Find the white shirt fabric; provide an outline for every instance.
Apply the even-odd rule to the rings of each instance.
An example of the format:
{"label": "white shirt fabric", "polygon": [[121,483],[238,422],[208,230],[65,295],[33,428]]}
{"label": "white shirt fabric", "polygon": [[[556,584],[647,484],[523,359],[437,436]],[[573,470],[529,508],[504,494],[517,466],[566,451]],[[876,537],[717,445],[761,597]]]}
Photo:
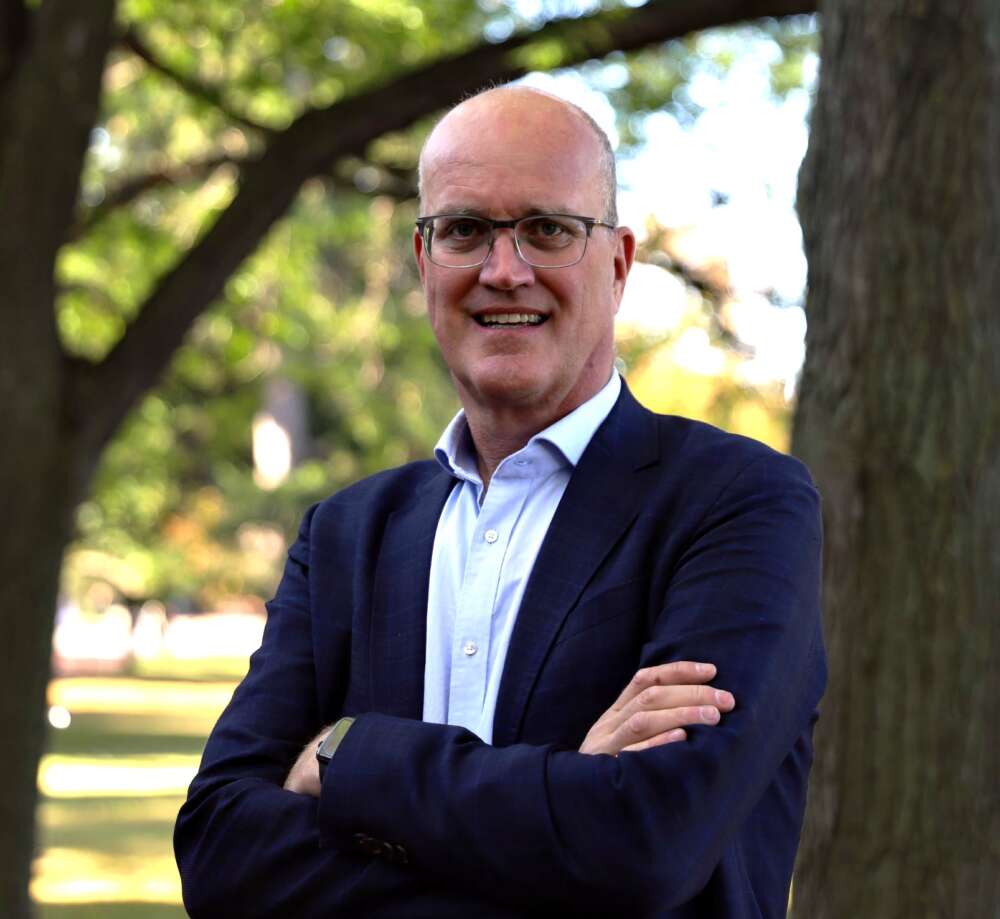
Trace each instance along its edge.
{"label": "white shirt fabric", "polygon": [[435,458],[458,482],[450,493],[438,521],[432,555],[428,599],[424,685],[423,721],[465,726],[487,743],[491,742],[495,707],[506,655],[523,594],[539,550],[573,470],[595,432],[617,402],[622,382],[615,372],[605,387],[578,408],[531,438],[522,449],[503,459],[496,469],[485,494],[464,412],[460,411],[445,430],[435,449]]}

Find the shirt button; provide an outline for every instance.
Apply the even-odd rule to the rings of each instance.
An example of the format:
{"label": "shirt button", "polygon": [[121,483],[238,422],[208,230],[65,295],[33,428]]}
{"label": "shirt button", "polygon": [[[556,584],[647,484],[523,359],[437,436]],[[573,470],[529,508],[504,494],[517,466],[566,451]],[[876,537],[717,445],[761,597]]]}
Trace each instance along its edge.
{"label": "shirt button", "polygon": [[522,466],[530,465],[530,461],[525,459],[515,460],[515,465]]}
{"label": "shirt button", "polygon": [[484,534],[484,539],[487,543],[491,544],[495,543],[498,539],[498,532],[494,529],[487,529]]}
{"label": "shirt button", "polygon": [[478,647],[476,643],[472,641],[467,641],[464,646],[463,650],[466,656],[472,656],[476,654]]}

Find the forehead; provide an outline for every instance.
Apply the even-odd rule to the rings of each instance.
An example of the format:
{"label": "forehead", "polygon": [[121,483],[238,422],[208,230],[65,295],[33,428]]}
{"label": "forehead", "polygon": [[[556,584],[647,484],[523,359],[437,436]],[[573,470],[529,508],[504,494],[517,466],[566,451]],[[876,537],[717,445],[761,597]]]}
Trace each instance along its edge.
{"label": "forehead", "polygon": [[601,208],[602,196],[599,177],[600,151],[598,140],[584,122],[554,101],[516,98],[487,101],[483,104],[455,109],[439,124],[428,141],[422,159],[422,197],[424,214],[466,210],[489,212],[491,216],[516,216],[530,210],[567,211],[588,214]]}

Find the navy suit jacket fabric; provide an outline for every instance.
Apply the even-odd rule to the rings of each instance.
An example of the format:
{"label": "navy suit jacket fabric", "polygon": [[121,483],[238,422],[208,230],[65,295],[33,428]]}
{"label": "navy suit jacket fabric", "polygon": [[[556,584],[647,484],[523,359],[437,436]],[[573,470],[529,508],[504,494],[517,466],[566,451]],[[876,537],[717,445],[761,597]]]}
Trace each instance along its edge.
{"label": "navy suit jacket fabric", "polygon": [[[497,703],[492,747],[462,728],[424,723],[421,718],[429,566],[437,519],[453,481],[433,462],[414,463],[361,481],[312,508],[305,518],[269,612],[262,646],[208,741],[200,770],[178,819],[174,838],[186,905],[192,916],[504,917],[558,914],[720,919],[784,916],[812,756],[811,733],[826,676],[819,607],[821,527],[817,493],[803,464],[753,441],[678,417],[653,415],[624,390],[573,473],[542,546],[518,615]],[[616,698],[638,668],[676,660],[711,661],[719,668],[713,685],[733,691],[738,706],[715,727],[689,727],[687,741],[614,757],[576,753],[588,729]],[[280,787],[305,742],[344,713],[358,716],[326,772],[320,801]]]}

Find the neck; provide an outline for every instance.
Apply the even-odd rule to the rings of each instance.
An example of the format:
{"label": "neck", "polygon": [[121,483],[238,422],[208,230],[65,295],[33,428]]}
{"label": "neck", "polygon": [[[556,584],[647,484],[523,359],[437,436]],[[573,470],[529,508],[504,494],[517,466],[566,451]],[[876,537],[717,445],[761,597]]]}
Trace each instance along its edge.
{"label": "neck", "polygon": [[466,410],[467,420],[477,456],[477,463],[480,475],[486,489],[495,470],[502,460],[524,447],[533,435],[547,427],[557,419],[546,423],[522,424],[509,423],[502,425],[483,423],[483,419],[476,419]]}
{"label": "neck", "polygon": [[606,377],[599,386],[581,396],[566,399],[557,406],[539,406],[485,405],[474,400],[463,400],[466,419],[477,456],[477,465],[485,489],[497,467],[502,460],[524,447],[533,436],[567,415],[599,392],[607,382]]}

